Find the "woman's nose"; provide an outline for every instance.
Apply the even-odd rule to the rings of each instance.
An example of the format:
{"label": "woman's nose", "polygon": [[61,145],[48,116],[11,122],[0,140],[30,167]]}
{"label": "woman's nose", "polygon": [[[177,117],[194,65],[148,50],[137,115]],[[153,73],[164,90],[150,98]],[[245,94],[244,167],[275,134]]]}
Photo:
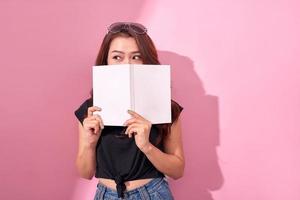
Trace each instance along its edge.
{"label": "woman's nose", "polygon": [[131,59],[127,58],[126,57],[123,61],[123,64],[131,64]]}

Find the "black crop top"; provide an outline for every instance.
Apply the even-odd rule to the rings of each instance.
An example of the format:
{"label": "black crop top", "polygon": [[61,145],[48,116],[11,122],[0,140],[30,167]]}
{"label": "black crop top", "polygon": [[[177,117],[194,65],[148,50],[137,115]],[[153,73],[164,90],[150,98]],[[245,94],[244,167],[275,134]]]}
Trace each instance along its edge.
{"label": "black crop top", "polygon": [[[115,180],[117,187],[116,187],[119,197],[122,197],[126,187],[124,183],[126,181],[149,178],[155,178],[165,176],[159,171],[158,171],[148,159],[143,152],[139,150],[135,143],[134,137],[130,138],[126,137],[120,137],[120,134],[125,127],[119,126],[105,126],[103,130],[96,146],[96,167],[95,178],[106,178]],[[81,104],[79,108],[74,112],[78,120],[82,123],[84,119],[87,115],[87,108],[93,106],[92,99],[88,99]],[[149,138],[150,142],[158,148],[163,151],[163,147],[162,142],[157,144],[156,140],[158,137],[158,128],[153,124],[151,128]],[[179,104],[172,100],[172,103],[181,111],[184,109]],[[178,116],[174,116],[173,111],[173,104],[172,107],[172,124]]]}

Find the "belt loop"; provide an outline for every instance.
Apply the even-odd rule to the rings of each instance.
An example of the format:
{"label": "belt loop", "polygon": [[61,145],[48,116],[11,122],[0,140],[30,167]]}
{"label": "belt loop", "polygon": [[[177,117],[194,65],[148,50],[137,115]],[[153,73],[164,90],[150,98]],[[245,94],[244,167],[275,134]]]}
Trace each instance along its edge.
{"label": "belt loop", "polygon": [[108,187],[103,187],[102,194],[101,192],[100,200],[104,199],[104,198],[106,192],[106,188]]}
{"label": "belt loop", "polygon": [[102,185],[98,183],[97,185],[98,191],[99,189],[99,193],[96,197],[95,200],[103,200],[104,198],[104,197],[106,190],[106,186]]}
{"label": "belt loop", "polygon": [[140,187],[142,188],[138,188],[139,193],[141,197],[141,200],[150,200],[150,196],[148,192],[146,187],[144,186]]}

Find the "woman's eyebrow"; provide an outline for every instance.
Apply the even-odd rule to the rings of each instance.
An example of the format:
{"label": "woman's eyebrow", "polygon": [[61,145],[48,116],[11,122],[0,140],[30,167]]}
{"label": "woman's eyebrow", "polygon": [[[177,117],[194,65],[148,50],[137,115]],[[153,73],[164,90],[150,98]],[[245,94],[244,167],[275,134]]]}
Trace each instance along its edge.
{"label": "woman's eyebrow", "polygon": [[133,54],[138,53],[142,53],[139,51],[132,51],[134,52],[129,52]]}
{"label": "woman's eyebrow", "polygon": [[116,50],[113,50],[112,53],[119,53],[124,54],[124,52]]}
{"label": "woman's eyebrow", "polygon": [[[117,53],[126,54],[122,51],[116,50],[112,50],[114,51],[111,51],[111,53]],[[139,51],[131,51],[133,52],[128,52],[132,54],[139,53],[141,52]]]}

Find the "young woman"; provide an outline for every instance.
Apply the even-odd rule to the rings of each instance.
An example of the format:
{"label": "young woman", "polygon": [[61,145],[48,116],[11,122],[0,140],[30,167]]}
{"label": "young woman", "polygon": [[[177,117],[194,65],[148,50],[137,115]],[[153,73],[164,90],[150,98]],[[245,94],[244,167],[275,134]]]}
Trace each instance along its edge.
{"label": "young woman", "polygon": [[[167,200],[173,198],[167,181],[165,175],[174,179],[177,179],[183,176],[184,168],[184,158],[181,135],[181,130],[180,113],[183,108],[175,101],[171,99],[172,111],[172,123],[162,124],[153,124],[142,116],[133,111],[128,110],[131,118],[124,122],[125,128],[121,126],[104,126],[100,115],[93,115],[93,111],[101,111],[101,108],[93,106],[92,97],[91,91],[91,97],[81,104],[79,108],[74,112],[79,121],[79,146],[76,164],[81,177],[88,179],[92,179],[94,175],[99,181],[94,200],[105,199],[162,199]],[[144,26],[138,23],[122,22],[117,22],[108,27],[108,31],[103,40],[95,65],[130,64],[159,64],[157,53],[156,49]]]}

